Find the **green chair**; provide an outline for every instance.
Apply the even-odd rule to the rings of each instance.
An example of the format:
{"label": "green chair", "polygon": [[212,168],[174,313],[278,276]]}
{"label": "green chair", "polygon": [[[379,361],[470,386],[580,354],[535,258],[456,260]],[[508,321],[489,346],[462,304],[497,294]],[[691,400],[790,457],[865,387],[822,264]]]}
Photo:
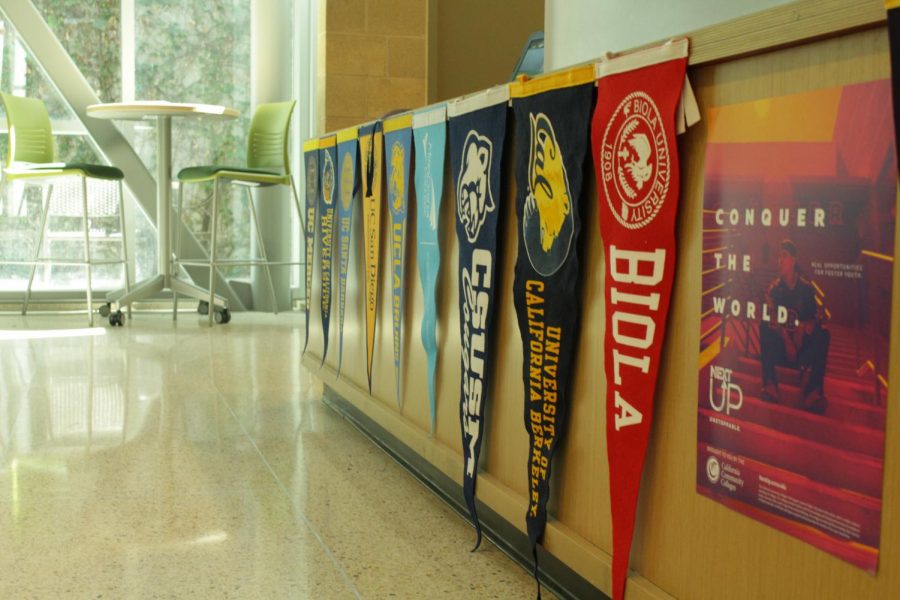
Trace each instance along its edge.
{"label": "green chair", "polygon": [[[4,175],[7,181],[21,180],[42,186],[42,213],[40,229],[32,260],[6,263],[29,265],[31,269],[22,310],[23,316],[27,313],[35,273],[38,265],[54,265],[83,266],[86,270],[86,298],[89,325],[93,327],[92,265],[123,264],[126,289],[130,289],[122,182],[124,176],[121,170],[111,166],[82,163],[56,162],[56,151],[49,114],[43,102],[38,99],[22,97],[0,92],[0,98],[5,109],[8,125],[8,155]],[[51,215],[77,216],[82,218],[83,259],[56,259],[41,255]],[[121,258],[113,260],[92,260],[90,249],[90,208],[94,208],[93,216],[108,216],[118,212],[122,249]],[[116,183],[118,202],[97,204],[95,196],[88,196],[88,179]],[[80,178],[80,189],[75,202],[61,193],[54,203],[53,192],[54,184],[60,187],[74,178]],[[109,304],[104,304],[100,309],[102,316],[108,316],[111,325],[124,325],[121,309],[111,313]]]}
{"label": "green chair", "polygon": [[[227,309],[220,312],[209,309],[214,306],[216,269],[220,266],[264,266],[275,313],[277,306],[271,275],[270,266],[285,266],[303,264],[299,262],[272,262],[267,259],[263,243],[254,200],[251,188],[281,185],[290,187],[298,215],[302,219],[299,199],[290,169],[289,152],[289,129],[291,117],[296,101],[260,104],[255,111],[251,123],[247,146],[247,167],[213,165],[190,167],[181,170],[177,176],[179,187],[177,210],[179,222],[182,217],[184,183],[213,182],[213,190],[210,217],[211,222],[209,260],[180,260],[181,235],[179,226],[175,247],[175,265],[208,266],[210,270],[209,279],[210,301],[200,303],[199,312],[208,311],[210,325],[214,319],[225,324],[231,319]],[[216,255],[218,226],[219,182],[242,186],[246,190],[253,223],[255,227],[259,258],[253,259],[219,259]]]}

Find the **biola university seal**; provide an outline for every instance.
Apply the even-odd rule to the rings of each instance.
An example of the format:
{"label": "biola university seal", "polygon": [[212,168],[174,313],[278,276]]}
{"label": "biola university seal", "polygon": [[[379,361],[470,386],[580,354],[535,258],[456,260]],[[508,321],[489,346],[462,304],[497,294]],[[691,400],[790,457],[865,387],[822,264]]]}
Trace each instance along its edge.
{"label": "biola university seal", "polygon": [[657,106],[653,99],[643,91],[636,91],[629,94],[620,102],[608,124],[604,133],[601,152],[601,180],[609,208],[620,224],[629,229],[640,229],[653,220],[666,198],[670,181],[670,155],[665,128]]}

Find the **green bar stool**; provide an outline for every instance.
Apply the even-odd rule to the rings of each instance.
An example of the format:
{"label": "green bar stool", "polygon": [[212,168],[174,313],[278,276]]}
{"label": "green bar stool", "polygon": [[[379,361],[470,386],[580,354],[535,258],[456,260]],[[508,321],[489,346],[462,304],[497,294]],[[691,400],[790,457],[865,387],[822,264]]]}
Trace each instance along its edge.
{"label": "green bar stool", "polygon": [[[27,314],[36,269],[40,265],[57,265],[84,266],[86,273],[86,299],[89,326],[93,326],[92,265],[119,264],[123,266],[126,290],[130,289],[130,276],[128,259],[122,182],[124,178],[122,171],[112,166],[83,163],[56,162],[56,150],[49,114],[42,100],[22,97],[0,92],[0,97],[7,116],[9,141],[7,163],[3,174],[7,181],[21,181],[42,186],[42,203],[41,224],[31,261],[6,261],[6,264],[23,264],[31,267],[22,310],[23,315]],[[64,259],[41,255],[47,234],[50,214],[61,216],[80,216],[82,224],[83,259]],[[121,258],[108,260],[94,260],[90,253],[91,207],[107,216],[118,212],[121,235]],[[118,209],[102,201],[97,207],[95,200],[103,194],[88,194],[88,180],[94,183],[112,183],[116,189]],[[109,303],[100,308],[101,316],[108,316],[111,325],[124,325],[124,316],[120,310],[111,311]],[[78,191],[74,202],[70,194],[58,194],[55,203],[53,198],[54,184],[58,188],[70,187],[74,178]]]}
{"label": "green bar stool", "polygon": [[[184,184],[207,182],[214,183],[210,213],[210,242],[208,261],[180,260],[181,228],[177,227],[175,250],[175,265],[204,266],[209,267],[209,302],[202,302],[198,308],[201,314],[208,313],[210,326],[215,321],[226,324],[231,318],[227,308],[221,312],[209,309],[214,306],[216,269],[220,266],[264,266],[274,310],[277,315],[277,305],[270,267],[298,265],[303,263],[286,261],[277,262],[269,261],[266,255],[251,188],[281,185],[290,187],[298,217],[302,220],[301,207],[290,168],[289,153],[289,130],[291,117],[296,101],[261,104],[256,108],[251,122],[247,145],[247,167],[215,165],[196,166],[183,169],[177,175],[179,186],[177,205],[178,220],[182,219]],[[219,182],[243,187],[246,191],[256,236],[259,257],[245,260],[222,260],[217,257],[217,245],[219,198]],[[177,294],[173,310],[177,311]]]}

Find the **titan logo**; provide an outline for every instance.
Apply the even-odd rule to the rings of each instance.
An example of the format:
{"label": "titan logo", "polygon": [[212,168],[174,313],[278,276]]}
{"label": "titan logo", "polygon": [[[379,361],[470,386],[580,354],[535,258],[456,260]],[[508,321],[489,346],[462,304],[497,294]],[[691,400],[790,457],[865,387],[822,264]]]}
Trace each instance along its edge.
{"label": "titan logo", "polygon": [[468,241],[474,243],[477,239],[488,213],[494,211],[495,205],[490,186],[490,173],[492,158],[492,141],[470,129],[463,146],[460,172],[457,184],[457,209],[459,221],[463,225]]}

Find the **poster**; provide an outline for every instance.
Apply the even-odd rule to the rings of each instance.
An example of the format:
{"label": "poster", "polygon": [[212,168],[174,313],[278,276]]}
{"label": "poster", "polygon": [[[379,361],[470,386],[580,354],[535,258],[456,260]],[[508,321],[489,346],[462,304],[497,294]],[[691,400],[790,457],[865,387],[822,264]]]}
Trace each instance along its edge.
{"label": "poster", "polygon": [[439,227],[445,160],[446,132],[446,106],[442,105],[417,111],[413,116],[413,129],[416,155],[415,172],[417,211],[416,241],[420,280],[423,293],[423,313],[421,329],[421,340],[426,353],[428,369],[428,394],[430,417],[430,432],[434,434],[436,415],[436,374],[438,347],[437,340],[437,279],[440,265]]}
{"label": "poster", "polygon": [[391,296],[395,382],[395,391],[398,407],[402,406],[401,385],[402,332],[405,297],[405,258],[411,153],[412,149],[412,115],[407,113],[384,120],[384,141],[385,145],[388,205],[391,220],[389,241],[391,250]]}
{"label": "poster", "polygon": [[357,127],[351,127],[337,133],[338,172],[337,187],[340,201],[337,208],[338,228],[338,252],[339,256],[338,267],[339,349],[337,372],[339,377],[342,368],[344,320],[346,304],[346,294],[349,266],[353,215],[356,202],[356,195],[359,190],[357,176]]}
{"label": "poster", "polygon": [[719,107],[710,111],[703,212],[702,294],[698,416],[697,489],[701,494],[868,571],[875,573],[879,554],[893,262],[896,209],[896,173],[890,81],[883,80]]}

